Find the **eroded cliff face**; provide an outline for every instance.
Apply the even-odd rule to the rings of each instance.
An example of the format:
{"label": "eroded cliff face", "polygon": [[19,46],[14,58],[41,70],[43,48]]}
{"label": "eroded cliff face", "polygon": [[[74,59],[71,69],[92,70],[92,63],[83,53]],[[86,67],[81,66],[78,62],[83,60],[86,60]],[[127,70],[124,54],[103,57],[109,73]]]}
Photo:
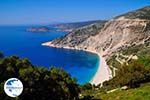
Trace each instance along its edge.
{"label": "eroded cliff face", "polygon": [[133,19],[123,19],[118,18],[120,19],[115,19],[108,22],[107,22],[97,35],[95,37],[91,37],[89,38],[81,44],[78,46],[81,48],[83,47],[87,49],[91,49],[95,50],[100,53],[104,56],[108,56],[116,52],[121,49],[125,48],[129,46],[136,45],[143,43],[144,43],[145,40],[149,38],[150,34],[149,28],[150,22],[149,20]]}
{"label": "eroded cliff face", "polygon": [[69,34],[64,37],[57,39],[51,42],[54,45],[60,47],[70,47],[76,49],[86,50],[90,50],[95,51],[99,53],[103,56],[107,58],[108,57],[120,50],[131,46],[134,45],[144,44],[146,40],[148,40],[150,37],[150,20],[144,19],[129,19],[122,17],[120,17],[116,19],[113,19],[98,27],[98,24],[95,28],[95,25],[92,25],[87,27],[81,28]]}

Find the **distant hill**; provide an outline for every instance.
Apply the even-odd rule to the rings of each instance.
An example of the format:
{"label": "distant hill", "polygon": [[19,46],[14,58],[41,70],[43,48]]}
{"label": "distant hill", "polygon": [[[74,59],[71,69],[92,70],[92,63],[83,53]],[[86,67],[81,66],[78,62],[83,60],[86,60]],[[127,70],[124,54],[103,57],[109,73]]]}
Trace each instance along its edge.
{"label": "distant hill", "polygon": [[103,23],[107,21],[105,20],[96,20],[92,21],[78,22],[66,23],[62,23],[53,25],[51,25],[61,30],[62,31],[70,32],[75,29],[86,26],[91,24],[98,23]]}
{"label": "distant hill", "polygon": [[32,27],[27,28],[26,31],[31,32],[36,32],[34,33],[39,32],[48,32],[59,31],[70,32],[78,28],[90,25],[90,24],[103,23],[107,21],[104,20],[95,20],[93,21],[78,22],[66,23],[53,24],[44,26]]}
{"label": "distant hill", "polygon": [[25,30],[28,32],[46,32],[53,31],[48,27],[44,26],[41,26],[37,27],[30,27]]}

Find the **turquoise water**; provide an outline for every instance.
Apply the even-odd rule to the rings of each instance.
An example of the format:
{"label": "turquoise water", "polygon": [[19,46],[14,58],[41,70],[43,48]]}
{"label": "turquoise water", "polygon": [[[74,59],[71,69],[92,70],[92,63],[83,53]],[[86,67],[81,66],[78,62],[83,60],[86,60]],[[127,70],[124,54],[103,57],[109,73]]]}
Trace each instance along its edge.
{"label": "turquoise water", "polygon": [[46,42],[54,39],[64,35],[67,33],[63,32],[52,32],[38,33],[26,32],[26,28],[31,27],[29,26],[0,26],[0,51],[4,52],[5,56],[16,55],[22,58],[29,58],[31,62],[35,65],[42,66],[44,66],[48,68],[52,66],[56,66],[62,68],[68,72],[70,74],[77,79],[79,84],[83,84],[89,82],[92,78],[96,72],[98,67],[99,59],[98,55],[91,53],[83,51],[74,50],[62,49],[55,48],[42,46],[41,44],[44,42]]}

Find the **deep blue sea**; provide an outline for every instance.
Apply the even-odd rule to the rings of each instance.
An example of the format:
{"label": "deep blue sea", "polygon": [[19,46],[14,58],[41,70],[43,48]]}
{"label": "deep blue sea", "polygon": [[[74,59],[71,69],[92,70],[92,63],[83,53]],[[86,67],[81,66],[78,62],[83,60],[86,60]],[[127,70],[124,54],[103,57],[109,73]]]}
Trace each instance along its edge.
{"label": "deep blue sea", "polygon": [[56,66],[64,69],[65,70],[70,74],[77,79],[79,84],[83,84],[89,82],[92,78],[96,72],[98,67],[99,61],[99,59],[97,55],[95,54],[83,51],[74,50],[62,49],[55,48],[42,46],[41,44],[44,42],[46,42],[67,34],[68,33],[62,32],[52,32],[36,33],[28,32],[25,30],[31,26],[0,26],[0,51],[2,51],[5,55],[6,56],[16,55],[22,58],[28,58],[34,65],[43,66],[47,67],[48,68],[52,66]]}

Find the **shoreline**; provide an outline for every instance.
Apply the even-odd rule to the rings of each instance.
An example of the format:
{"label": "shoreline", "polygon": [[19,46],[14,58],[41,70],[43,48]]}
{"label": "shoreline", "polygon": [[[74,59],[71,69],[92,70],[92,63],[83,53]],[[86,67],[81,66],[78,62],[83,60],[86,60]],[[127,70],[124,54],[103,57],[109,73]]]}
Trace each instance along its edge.
{"label": "shoreline", "polygon": [[93,84],[97,85],[101,84],[101,87],[103,82],[112,78],[112,74],[110,69],[106,63],[105,59],[98,53],[95,54],[98,54],[99,58],[99,65],[97,70],[95,74],[91,80],[90,83]]}
{"label": "shoreline", "polygon": [[107,66],[106,61],[104,57],[103,56],[102,58],[103,54],[101,54],[93,50],[85,50],[76,48],[66,47],[54,46],[56,45],[51,44],[51,42],[46,42],[41,44],[43,45],[41,46],[47,46],[57,48],[62,48],[66,49],[79,50],[90,52],[98,55],[99,59],[99,64],[96,72],[92,79],[89,81],[91,84],[99,85],[100,83],[102,85],[103,82],[112,78],[112,74],[110,69],[108,65]]}

